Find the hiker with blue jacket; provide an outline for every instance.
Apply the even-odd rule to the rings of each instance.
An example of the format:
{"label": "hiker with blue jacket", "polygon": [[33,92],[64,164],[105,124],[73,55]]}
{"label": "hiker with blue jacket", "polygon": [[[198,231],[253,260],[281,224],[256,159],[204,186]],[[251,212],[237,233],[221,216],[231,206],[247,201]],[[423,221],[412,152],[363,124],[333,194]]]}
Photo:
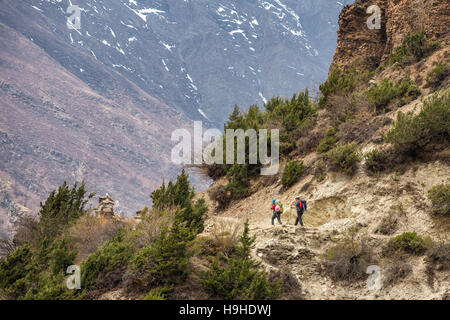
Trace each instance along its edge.
{"label": "hiker with blue jacket", "polygon": [[280,216],[283,212],[283,206],[280,200],[272,200],[272,217],[271,221],[272,225],[274,225],[274,221],[276,218],[281,226],[282,224]]}
{"label": "hiker with blue jacket", "polygon": [[295,199],[295,205],[297,212],[297,217],[295,223],[295,225],[296,227],[299,222],[302,227],[305,226],[303,225],[302,216],[303,214],[307,209],[306,201],[304,200],[300,200],[300,198],[298,195]]}

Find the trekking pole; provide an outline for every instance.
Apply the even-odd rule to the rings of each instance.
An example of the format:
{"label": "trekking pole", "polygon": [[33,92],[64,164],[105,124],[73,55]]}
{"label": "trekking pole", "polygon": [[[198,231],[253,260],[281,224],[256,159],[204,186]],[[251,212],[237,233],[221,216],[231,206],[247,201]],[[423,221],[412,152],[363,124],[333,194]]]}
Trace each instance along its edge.
{"label": "trekking pole", "polygon": [[292,205],[290,205],[289,215],[288,220],[288,222],[290,225],[290,221],[292,209]]}

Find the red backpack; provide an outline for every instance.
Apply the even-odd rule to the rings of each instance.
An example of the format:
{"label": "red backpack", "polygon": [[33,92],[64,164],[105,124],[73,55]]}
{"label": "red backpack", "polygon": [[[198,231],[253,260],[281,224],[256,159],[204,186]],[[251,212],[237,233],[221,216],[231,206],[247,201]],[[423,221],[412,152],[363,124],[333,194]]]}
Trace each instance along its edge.
{"label": "red backpack", "polygon": [[307,205],[305,200],[300,200],[298,201],[300,210],[303,212],[307,210]]}

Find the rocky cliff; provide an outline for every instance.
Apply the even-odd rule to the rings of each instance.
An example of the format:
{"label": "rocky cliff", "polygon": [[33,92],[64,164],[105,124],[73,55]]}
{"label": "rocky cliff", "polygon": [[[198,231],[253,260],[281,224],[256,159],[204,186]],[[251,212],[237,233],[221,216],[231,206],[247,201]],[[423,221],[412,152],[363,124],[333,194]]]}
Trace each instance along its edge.
{"label": "rocky cliff", "polygon": [[[414,34],[423,30],[428,38],[438,40],[447,46],[450,38],[450,5],[448,1],[430,0],[379,0],[375,1],[365,0],[358,0],[353,4],[345,6],[341,12],[339,18],[338,43],[330,69],[337,67],[346,68],[352,65],[358,60],[362,65],[374,69],[386,60],[394,48],[400,45],[405,36],[409,33]],[[378,5],[381,10],[381,29],[368,29],[366,23],[370,15],[365,11],[372,5]]]}

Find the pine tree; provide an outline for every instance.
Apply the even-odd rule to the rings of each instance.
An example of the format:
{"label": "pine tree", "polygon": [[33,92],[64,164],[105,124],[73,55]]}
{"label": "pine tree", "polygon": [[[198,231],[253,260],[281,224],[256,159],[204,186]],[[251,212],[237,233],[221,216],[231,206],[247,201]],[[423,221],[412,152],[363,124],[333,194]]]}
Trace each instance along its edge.
{"label": "pine tree", "polygon": [[235,249],[236,253],[230,257],[223,256],[223,254],[212,263],[209,270],[203,273],[201,282],[206,290],[211,294],[213,298],[219,298],[227,300],[239,300],[243,299],[248,300],[276,299],[280,293],[280,283],[269,282],[265,272],[259,270],[260,264],[250,257],[250,251],[255,241],[255,236],[249,237],[249,226],[247,220],[244,225],[244,230]]}
{"label": "pine tree", "polygon": [[174,190],[174,204],[179,206],[184,207],[186,206],[188,202],[190,202],[194,195],[194,189],[190,186],[188,173],[186,175],[184,168],[181,173],[177,178],[176,185],[175,183]]}
{"label": "pine tree", "polygon": [[39,214],[39,224],[40,234],[44,237],[52,239],[62,232],[61,231],[81,216],[84,212],[84,208],[87,203],[89,198],[93,198],[94,194],[90,194],[86,199],[86,192],[84,180],[79,187],[76,182],[71,190],[65,181],[58,189],[58,191],[54,190],[51,193],[44,204],[40,204],[41,208]]}

